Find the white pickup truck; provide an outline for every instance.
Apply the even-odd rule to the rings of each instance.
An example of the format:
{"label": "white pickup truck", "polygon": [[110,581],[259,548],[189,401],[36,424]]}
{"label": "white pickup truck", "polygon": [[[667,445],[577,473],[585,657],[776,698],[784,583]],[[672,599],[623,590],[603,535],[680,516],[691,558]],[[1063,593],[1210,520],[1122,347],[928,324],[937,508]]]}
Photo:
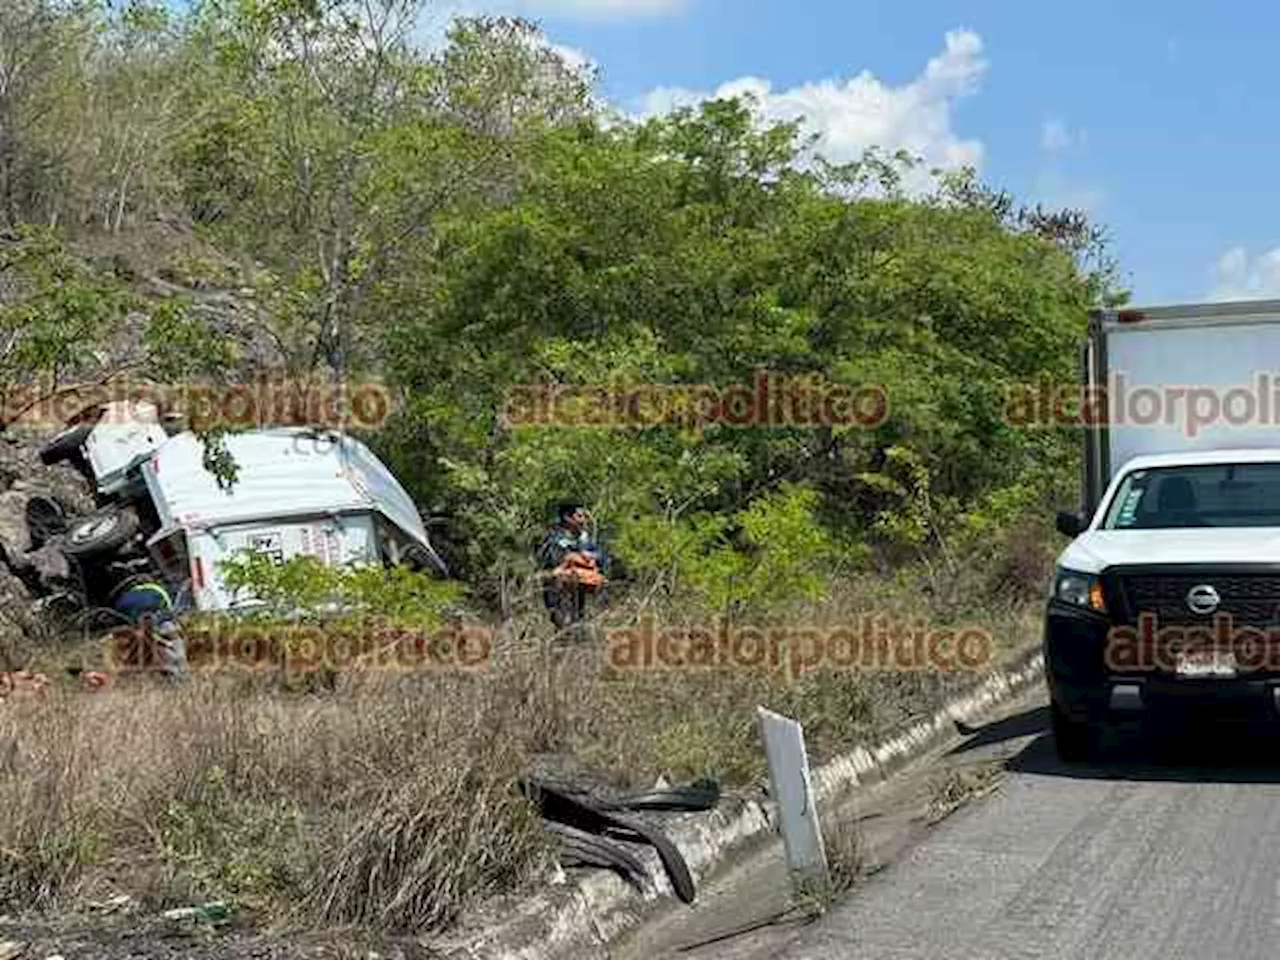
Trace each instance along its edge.
{"label": "white pickup truck", "polygon": [[1096,312],[1082,353],[1085,445],[1081,509],[1057,515],[1057,529],[1073,539],[1059,557],[1046,613],[1043,641],[1054,735],[1059,756],[1068,762],[1088,759],[1114,721],[1125,719],[1164,732],[1204,721],[1280,721],[1280,300]]}

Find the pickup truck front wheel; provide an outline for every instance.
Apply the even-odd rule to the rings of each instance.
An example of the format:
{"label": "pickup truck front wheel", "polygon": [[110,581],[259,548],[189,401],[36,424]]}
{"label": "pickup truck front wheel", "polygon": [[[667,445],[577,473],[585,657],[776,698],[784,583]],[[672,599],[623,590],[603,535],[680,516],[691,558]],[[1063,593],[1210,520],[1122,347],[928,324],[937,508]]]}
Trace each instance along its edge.
{"label": "pickup truck front wheel", "polygon": [[139,530],[138,517],[131,511],[111,508],[77,520],[69,526],[62,547],[64,552],[81,560],[110,553],[118,549],[134,537]]}
{"label": "pickup truck front wheel", "polygon": [[1094,749],[1094,731],[1087,722],[1073,720],[1066,716],[1057,704],[1051,704],[1052,731],[1057,755],[1060,760],[1067,763],[1087,762],[1091,757]]}

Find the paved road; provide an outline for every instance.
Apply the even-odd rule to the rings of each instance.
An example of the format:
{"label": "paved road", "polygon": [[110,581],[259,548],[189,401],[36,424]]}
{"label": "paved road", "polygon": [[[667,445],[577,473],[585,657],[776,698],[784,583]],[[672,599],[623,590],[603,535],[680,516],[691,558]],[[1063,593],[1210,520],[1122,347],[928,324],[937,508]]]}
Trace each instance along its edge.
{"label": "paved road", "polygon": [[[777,850],[706,890],[696,910],[682,908],[658,920],[612,956],[622,960],[711,960],[1201,960],[1274,960],[1280,956],[1280,740],[1218,730],[1193,743],[1176,742],[1169,759],[1132,741],[1101,764],[1067,767],[1055,760],[1042,694],[1023,701],[916,774],[903,776],[878,800],[860,801],[863,814],[871,810],[887,864],[815,922],[801,922],[785,912],[785,866]],[[1004,768],[998,788],[931,827],[921,824],[920,807],[929,791],[928,768],[960,768],[975,762]]]}
{"label": "paved road", "polygon": [[[1009,774],[997,792],[943,822],[899,861],[866,881],[863,888],[773,954],[791,960],[1104,960],[1245,960],[1280,956],[1280,752],[1273,738],[1237,737],[1224,730],[1178,752],[1176,761],[1155,762],[1131,746],[1098,766],[1071,769],[1056,762],[1048,736],[1025,736],[1029,715],[1021,718],[1020,749],[1005,761]],[[999,740],[998,724],[977,739]],[[1043,707],[1033,713],[1043,723]]]}

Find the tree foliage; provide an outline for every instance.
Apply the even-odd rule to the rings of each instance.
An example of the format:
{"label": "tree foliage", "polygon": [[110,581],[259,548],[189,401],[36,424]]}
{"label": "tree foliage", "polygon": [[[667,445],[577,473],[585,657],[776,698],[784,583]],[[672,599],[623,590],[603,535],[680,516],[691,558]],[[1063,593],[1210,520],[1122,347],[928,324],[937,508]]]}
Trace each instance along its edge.
{"label": "tree foliage", "polygon": [[[607,114],[593,99],[591,79],[554,54],[533,24],[499,17],[457,21],[442,51],[423,51],[414,40],[422,8],[412,0],[204,0],[183,14],[135,2],[120,7],[19,0],[0,19],[0,213],[9,224],[52,223],[73,235],[143,231],[158,217],[184,223],[241,263],[291,375],[382,378],[400,400],[394,419],[371,439],[425,508],[447,516],[456,569],[477,586],[528,568],[528,551],[551,501],[573,495],[595,507],[629,567],[659,590],[684,591],[717,610],[817,594],[824,569],[922,560],[942,583],[1017,515],[1059,492],[1072,474],[1072,436],[1013,427],[1002,414],[1007,386],[1037,378],[1070,379],[1089,307],[1123,301],[1103,233],[1078,212],[1025,207],[968,171],[940,172],[926,197],[903,188],[915,158],[872,151],[855,164],[813,162],[798,124],[759,126],[745,101],[715,100],[642,122]],[[529,385],[749,385],[760,371],[854,389],[878,384],[890,401],[876,424],[587,426],[513,425],[502,418],[512,392]],[[54,289],[36,279],[36,293],[0,314],[6,329],[22,329],[11,363],[51,369],[125,307],[74,282]],[[161,311],[158,340],[179,345],[200,332]]]}

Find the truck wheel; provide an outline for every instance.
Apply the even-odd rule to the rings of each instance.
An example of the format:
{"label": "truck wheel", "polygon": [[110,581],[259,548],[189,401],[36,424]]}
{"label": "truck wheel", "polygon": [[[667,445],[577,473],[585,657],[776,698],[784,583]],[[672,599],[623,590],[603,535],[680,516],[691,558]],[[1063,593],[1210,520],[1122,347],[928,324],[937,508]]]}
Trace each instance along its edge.
{"label": "truck wheel", "polygon": [[85,423],[66,428],[45,444],[40,451],[40,461],[46,465],[51,465],[62,462],[78,454],[82,445],[94,428],[94,424]]}
{"label": "truck wheel", "polygon": [[103,555],[116,550],[127,542],[138,532],[139,524],[137,517],[132,512],[118,509],[108,509],[79,520],[70,525],[63,545],[63,551],[69,555],[81,559]]}
{"label": "truck wheel", "polygon": [[1062,762],[1075,763],[1088,761],[1093,753],[1093,732],[1088,723],[1072,720],[1066,716],[1056,704],[1051,704],[1052,728],[1057,756]]}
{"label": "truck wheel", "polygon": [[25,509],[26,521],[31,534],[32,549],[37,550],[44,546],[50,539],[65,532],[67,524],[66,512],[61,504],[51,496],[36,493],[28,502]]}

